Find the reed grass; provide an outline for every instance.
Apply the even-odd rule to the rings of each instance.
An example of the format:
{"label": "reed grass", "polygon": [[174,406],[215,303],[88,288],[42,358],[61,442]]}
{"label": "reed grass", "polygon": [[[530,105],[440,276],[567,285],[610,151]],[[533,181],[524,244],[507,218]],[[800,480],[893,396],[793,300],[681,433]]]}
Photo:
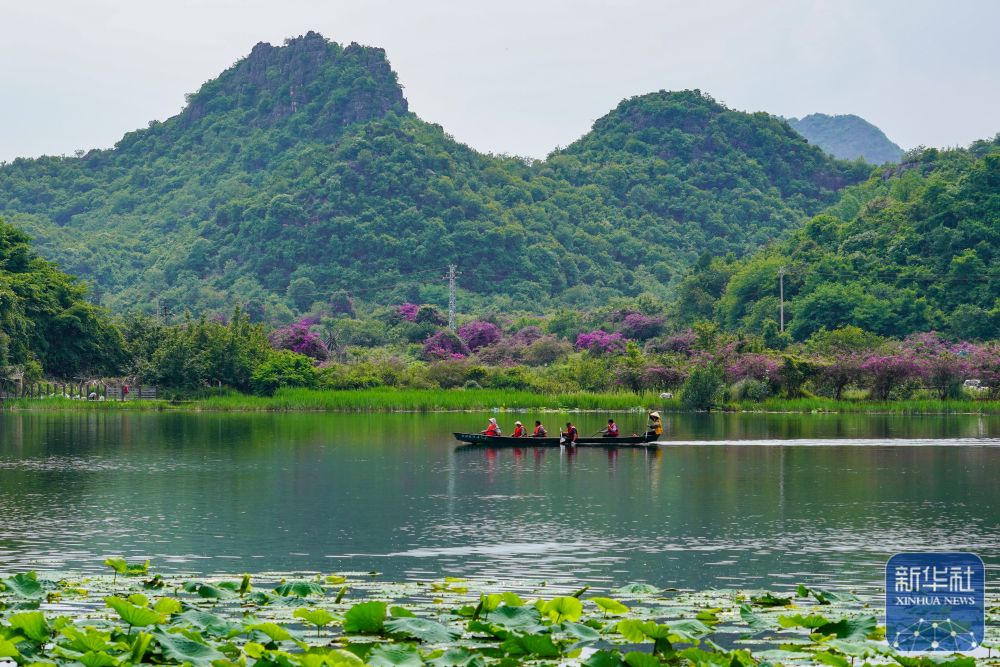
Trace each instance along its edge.
{"label": "reed grass", "polygon": [[608,410],[620,411],[639,410],[661,405],[663,401],[654,393],[637,394],[616,392],[600,393],[582,392],[550,395],[525,391],[482,389],[465,389],[443,390],[410,389],[396,390],[380,388],[367,390],[333,390],[281,389],[273,397],[258,397],[235,394],[211,397],[197,401],[194,405],[196,409],[228,411],[358,411],[375,412],[404,411],[423,412],[496,409],[505,410],[533,409]]}
{"label": "reed grass", "polygon": [[[656,408],[666,412],[685,412],[679,399],[660,399],[657,393],[607,392],[584,392],[545,394],[526,391],[486,389],[454,389],[450,390],[377,388],[364,390],[331,390],[283,389],[268,397],[248,395],[228,391],[184,401],[153,400],[109,401],[85,401],[60,398],[6,400],[3,407],[18,410],[43,411],[169,411],[272,412],[318,411],[333,412],[427,412],[493,410],[531,410],[638,411]],[[771,398],[761,402],[743,401],[726,403],[722,410],[738,412],[846,413],[916,415],[953,414],[1000,414],[1000,400],[955,399],[951,400],[923,399],[880,401],[812,397],[793,399]]]}
{"label": "reed grass", "polygon": [[948,399],[917,399],[886,401],[878,401],[855,399],[838,400],[819,397],[793,399],[771,398],[761,402],[741,401],[728,404],[725,409],[747,412],[761,411],[766,412],[817,413],[827,412],[832,413],[895,414],[902,415],[967,414],[1000,414],[1000,400]]}

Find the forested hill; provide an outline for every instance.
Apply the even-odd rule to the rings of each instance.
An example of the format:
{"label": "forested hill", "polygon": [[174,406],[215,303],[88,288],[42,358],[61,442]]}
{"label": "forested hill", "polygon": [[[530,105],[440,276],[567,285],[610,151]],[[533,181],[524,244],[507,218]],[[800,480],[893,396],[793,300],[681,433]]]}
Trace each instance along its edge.
{"label": "forested hill", "polygon": [[801,119],[792,118],[787,120],[788,124],[809,141],[835,157],[849,160],[862,159],[871,164],[882,164],[888,162],[899,162],[902,158],[904,151],[887,137],[881,129],[856,115],[830,115],[817,113],[806,116]]}
{"label": "forested hill", "polygon": [[929,149],[910,155],[899,165],[875,173],[867,182],[847,189],[838,205],[815,217],[781,244],[738,262],[705,258],[681,284],[680,317],[689,321],[714,317],[729,330],[776,331],[778,315],[778,270],[785,266],[786,319],[790,336],[801,341],[819,329],[852,325],[889,337],[935,329],[961,339],[995,339],[1000,336],[1000,135],[992,141],[978,141],[969,148],[944,151]]}
{"label": "forested hill", "polygon": [[226,311],[237,301],[256,317],[283,318],[341,290],[372,301],[439,301],[441,273],[450,261],[459,265],[463,290],[503,306],[508,300],[532,308],[558,303],[588,305],[613,294],[659,293],[702,252],[744,254],[835,201],[838,189],[868,177],[868,168],[831,159],[771,115],[733,112],[697,91],[652,94],[624,101],[579,141],[539,162],[479,154],[409,112],[399,84],[381,49],[351,45],[344,48],[311,32],[277,47],[264,44],[196,92],[179,115],[126,135],[112,150],[94,150],[78,158],[19,159],[0,168],[0,214],[35,237],[43,254],[93,283],[99,301],[118,310],[151,310],[156,302],[173,313]]}

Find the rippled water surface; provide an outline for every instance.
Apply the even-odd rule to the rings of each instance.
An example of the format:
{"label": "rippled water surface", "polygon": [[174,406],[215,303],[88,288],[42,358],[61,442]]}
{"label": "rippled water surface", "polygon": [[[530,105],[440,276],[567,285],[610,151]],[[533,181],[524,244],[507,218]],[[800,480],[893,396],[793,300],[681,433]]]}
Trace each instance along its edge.
{"label": "rippled water surface", "polygon": [[[285,414],[281,415],[0,413],[0,569],[95,569],[107,554],[152,559],[157,570],[213,573],[272,570],[377,570],[397,579],[452,575],[619,584],[639,580],[690,588],[806,582],[831,585],[876,585],[886,558],[897,550],[957,549],[978,551],[990,565],[1000,558],[1000,418],[785,415],[667,415],[665,445],[657,450],[589,449],[571,453],[557,449],[487,449],[455,446],[452,430],[479,430],[486,417],[471,414],[393,415]],[[583,434],[598,430],[606,415],[577,415]],[[638,416],[621,416],[624,432],[642,429]],[[551,429],[566,417],[544,415]],[[515,417],[501,418],[509,429]]]}

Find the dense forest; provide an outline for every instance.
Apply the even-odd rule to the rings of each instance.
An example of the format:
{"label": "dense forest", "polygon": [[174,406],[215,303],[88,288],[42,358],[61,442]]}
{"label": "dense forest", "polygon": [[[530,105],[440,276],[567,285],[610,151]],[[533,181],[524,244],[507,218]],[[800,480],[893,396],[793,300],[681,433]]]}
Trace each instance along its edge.
{"label": "dense forest", "polygon": [[831,115],[816,113],[804,117],[800,119],[794,118],[787,119],[788,124],[809,141],[835,157],[850,160],[861,159],[872,164],[881,164],[889,162],[899,162],[904,153],[903,149],[889,139],[882,130],[856,115]]}
{"label": "dense forest", "polygon": [[775,331],[779,311],[778,273],[784,266],[787,332],[796,340],[804,340],[818,330],[851,325],[885,336],[902,336],[919,331],[938,330],[959,338],[986,340],[1000,338],[1000,137],[974,143],[970,148],[943,151],[928,149],[909,153],[900,164],[875,173],[867,182],[846,189],[838,204],[817,215],[780,243],[744,259],[703,257],[680,287],[677,309],[679,322],[713,319],[730,331]]}
{"label": "dense forest", "polygon": [[187,312],[221,315],[240,302],[253,320],[288,321],[342,289],[361,299],[444,303],[441,274],[452,261],[459,266],[462,297],[467,305],[546,308],[561,304],[592,307],[613,296],[649,293],[662,297],[701,253],[744,255],[834,202],[841,187],[867,179],[868,167],[832,159],[773,116],[732,111],[698,91],[661,92],[625,100],[578,141],[540,161],[479,154],[409,112],[400,86],[381,49],[352,45],[343,47],[312,33],[279,47],[263,44],[194,94],[181,114],[128,134],[113,148],[66,158],[19,159],[0,168],[0,215],[31,234],[43,255],[91,283],[96,301],[117,311],[165,312],[176,322]]}

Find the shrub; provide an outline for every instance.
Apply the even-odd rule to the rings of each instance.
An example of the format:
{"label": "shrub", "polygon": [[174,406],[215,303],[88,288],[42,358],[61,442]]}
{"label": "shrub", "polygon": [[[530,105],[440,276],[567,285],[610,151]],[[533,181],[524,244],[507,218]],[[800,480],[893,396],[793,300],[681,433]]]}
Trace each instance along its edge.
{"label": "shrub", "polygon": [[458,335],[472,351],[497,343],[501,337],[501,331],[496,325],[490,322],[480,321],[474,321],[463,325],[458,328]]}
{"label": "shrub", "polygon": [[899,385],[917,376],[917,365],[914,359],[907,354],[893,353],[873,353],[866,356],[859,368],[865,375],[869,379],[872,397],[878,400],[887,400],[894,389]]}
{"label": "shrub", "polygon": [[309,330],[314,321],[304,318],[286,327],[277,329],[270,335],[269,339],[273,347],[278,350],[287,350],[310,357],[319,361],[325,360],[330,356],[326,345],[319,335]]}
{"label": "shrub", "polygon": [[674,389],[681,385],[686,379],[686,374],[680,368],[659,366],[649,366],[643,372],[643,387],[651,389]]}
{"label": "shrub", "polygon": [[723,387],[723,374],[721,369],[712,363],[707,365],[695,367],[681,388],[681,401],[684,406],[690,409],[709,410],[716,405]]}
{"label": "shrub", "polygon": [[622,354],[626,351],[626,342],[621,333],[609,333],[603,330],[597,330],[587,333],[582,333],[577,336],[575,343],[575,347],[579,350],[586,350],[596,354],[609,354],[613,353]]}
{"label": "shrub", "polygon": [[413,320],[415,323],[432,324],[437,326],[441,326],[447,323],[447,319],[434,306],[428,305],[423,305],[418,310]]}
{"label": "shrub", "polygon": [[543,331],[537,326],[532,325],[523,328],[518,331],[511,337],[514,342],[523,346],[527,346],[532,344],[543,337]]}
{"label": "shrub", "polygon": [[760,402],[771,396],[771,387],[769,383],[760,380],[750,379],[744,379],[735,383],[730,387],[729,391],[731,399],[737,401],[747,400],[746,401]]}
{"label": "shrub", "polygon": [[273,394],[279,387],[299,387],[314,388],[317,384],[318,374],[310,358],[304,355],[287,350],[281,350],[274,353],[258,367],[254,371],[251,378],[251,385],[256,393],[267,395]]}
{"label": "shrub", "polygon": [[424,344],[422,355],[426,360],[460,359],[470,354],[470,350],[462,339],[449,330],[439,330],[427,339]]}
{"label": "shrub", "polygon": [[643,341],[653,338],[661,333],[664,325],[664,319],[660,317],[644,315],[640,313],[633,312],[625,316],[621,329],[625,337],[632,339]]}
{"label": "shrub", "polygon": [[446,359],[430,364],[427,374],[429,380],[444,389],[462,387],[468,382],[481,382],[487,374],[484,367],[470,364],[464,360],[452,359]]}
{"label": "shrub", "polygon": [[525,351],[524,356],[526,363],[536,366],[550,364],[566,356],[572,352],[572,347],[567,341],[561,340],[553,336],[546,335],[531,343]]}
{"label": "shrub", "polygon": [[666,336],[660,340],[651,342],[649,347],[651,351],[660,352],[668,352],[688,354],[693,350],[697,341],[697,335],[692,329],[687,330]]}
{"label": "shrub", "polygon": [[420,309],[418,305],[406,302],[397,307],[397,314],[407,321],[414,322]]}
{"label": "shrub", "polygon": [[748,353],[737,356],[726,368],[726,377],[729,382],[736,382],[742,380],[752,380],[770,382],[777,379],[779,372],[779,362],[771,358],[761,354]]}

